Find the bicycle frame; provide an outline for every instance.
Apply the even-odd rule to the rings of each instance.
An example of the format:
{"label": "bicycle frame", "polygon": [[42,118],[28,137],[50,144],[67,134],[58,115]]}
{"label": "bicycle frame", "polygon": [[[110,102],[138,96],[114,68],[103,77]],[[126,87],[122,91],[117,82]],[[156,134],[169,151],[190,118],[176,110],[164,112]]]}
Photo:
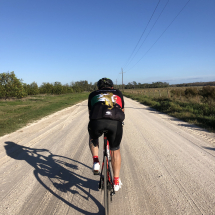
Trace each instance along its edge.
{"label": "bicycle frame", "polygon": [[[108,166],[107,167],[108,186],[109,187],[107,187],[110,192],[111,190],[110,194],[110,198],[112,202],[112,197],[115,193],[114,189],[113,176],[112,170],[111,159],[109,145],[109,140],[108,142],[107,137],[104,132],[104,141],[103,158],[102,168],[101,171],[100,176],[99,189],[104,189],[104,187],[102,187],[104,180],[103,176],[102,174],[104,169],[104,165]],[[107,160],[106,162],[105,164],[105,160]]]}

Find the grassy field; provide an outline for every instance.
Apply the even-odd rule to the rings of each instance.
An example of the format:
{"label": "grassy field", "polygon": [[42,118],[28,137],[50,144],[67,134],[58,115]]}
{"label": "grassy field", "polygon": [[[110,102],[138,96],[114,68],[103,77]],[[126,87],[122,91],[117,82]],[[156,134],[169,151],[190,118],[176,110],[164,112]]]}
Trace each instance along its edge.
{"label": "grassy field", "polygon": [[[198,104],[201,100],[201,96],[191,97],[188,98],[182,95],[178,97],[174,96],[171,94],[171,90],[179,89],[182,91],[186,90],[189,87],[169,87],[167,88],[156,88],[138,89],[128,89],[124,90],[125,92],[125,93],[141,95],[144,95],[151,98],[161,98],[159,97],[166,98],[171,98],[176,100],[176,99],[181,101],[188,102],[198,102]],[[198,91],[202,89],[202,87],[195,87]]]}
{"label": "grassy field", "polygon": [[[141,103],[151,107],[157,110],[170,115],[178,118],[190,123],[195,124],[203,128],[205,128],[212,132],[215,132],[215,107],[214,103],[208,104],[202,102],[202,97],[198,95],[196,96],[173,95],[170,91],[177,88],[157,88],[155,89],[134,89],[124,90],[124,95],[128,97],[138,101]],[[201,86],[196,89],[201,90]],[[180,88],[182,91],[186,88]]]}
{"label": "grassy field", "polygon": [[89,93],[71,93],[73,94],[57,95],[40,95],[30,96],[23,99],[5,100],[0,100],[0,136],[3,136],[5,134],[10,133],[28,124],[29,123],[62,109],[73,105],[88,98]]}

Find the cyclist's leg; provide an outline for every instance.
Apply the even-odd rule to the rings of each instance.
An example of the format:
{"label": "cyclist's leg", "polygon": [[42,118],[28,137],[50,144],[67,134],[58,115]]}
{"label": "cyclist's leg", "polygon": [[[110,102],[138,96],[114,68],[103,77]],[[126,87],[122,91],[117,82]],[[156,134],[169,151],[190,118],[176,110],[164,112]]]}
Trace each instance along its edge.
{"label": "cyclist's leg", "polygon": [[89,139],[89,144],[93,159],[93,165],[92,170],[94,174],[94,175],[98,175],[100,172],[100,164],[98,155],[99,147],[98,142],[98,138],[96,139],[92,139],[90,136]]}
{"label": "cyclist's leg", "polygon": [[108,124],[108,128],[109,132],[108,133],[108,138],[110,145],[111,155],[111,159],[113,170],[114,177],[118,178],[120,173],[121,163],[120,145],[122,137],[123,130],[122,129],[122,123],[118,121],[113,121],[111,120]]}
{"label": "cyclist's leg", "polygon": [[98,138],[96,139],[92,139],[94,138],[89,137],[89,144],[90,150],[92,154],[93,157],[96,156],[98,157],[99,147],[99,142]]}
{"label": "cyclist's leg", "polygon": [[98,121],[96,120],[92,120],[94,121],[90,121],[88,125],[89,139],[89,146],[93,157],[94,156],[98,156],[99,145],[99,141],[98,138],[103,134],[99,131],[98,127],[99,129]]}
{"label": "cyclist's leg", "polygon": [[90,121],[88,125],[88,131],[90,136],[89,139],[89,146],[92,154],[93,160],[93,171],[95,175],[99,174],[100,170],[100,165],[98,155],[99,147],[99,143],[98,136],[99,138],[102,134],[102,131],[99,129],[101,126],[97,119],[92,121]]}
{"label": "cyclist's leg", "polygon": [[111,152],[111,162],[113,170],[113,174],[115,178],[116,177],[118,178],[120,174],[121,162],[121,158],[120,149],[113,151],[112,149]]}
{"label": "cyclist's leg", "polygon": [[122,123],[120,122],[116,122],[115,127],[113,125],[114,130],[111,132],[113,132],[111,136],[114,138],[112,141],[110,137],[110,141],[111,159],[113,169],[114,179],[114,190],[117,191],[120,189],[122,184],[120,178],[119,179],[121,165],[121,161],[120,146],[121,141],[122,137],[123,130],[122,127]]}

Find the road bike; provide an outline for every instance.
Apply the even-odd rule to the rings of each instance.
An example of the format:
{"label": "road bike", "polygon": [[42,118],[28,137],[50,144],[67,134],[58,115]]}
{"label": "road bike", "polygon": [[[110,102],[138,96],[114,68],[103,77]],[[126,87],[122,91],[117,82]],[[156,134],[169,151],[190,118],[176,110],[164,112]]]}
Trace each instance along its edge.
{"label": "road bike", "polygon": [[109,215],[109,210],[110,202],[112,202],[112,198],[115,193],[114,188],[113,176],[113,172],[111,163],[111,159],[109,145],[109,141],[107,140],[107,136],[106,136],[108,131],[105,131],[104,134],[104,145],[103,156],[103,160],[102,167],[100,175],[99,189],[104,190],[104,199],[105,215]]}

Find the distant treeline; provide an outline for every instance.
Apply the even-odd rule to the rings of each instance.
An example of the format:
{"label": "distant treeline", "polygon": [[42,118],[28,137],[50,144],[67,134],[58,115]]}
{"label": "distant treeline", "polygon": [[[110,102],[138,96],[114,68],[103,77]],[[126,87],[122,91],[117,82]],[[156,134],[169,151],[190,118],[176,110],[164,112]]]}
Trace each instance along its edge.
{"label": "distant treeline", "polygon": [[15,74],[14,72],[10,72],[6,73],[0,73],[0,99],[4,98],[5,99],[14,97],[17,98],[21,98],[25,97],[29,95],[46,94],[54,94],[58,95],[60,94],[75,93],[79,92],[88,91],[90,92],[97,89],[97,83],[92,84],[85,80],[83,81],[72,82],[69,84],[62,85],[61,82],[47,83],[49,82],[43,82],[41,86],[38,86],[36,82],[33,82],[30,84],[23,83],[22,80],[18,79]]}
{"label": "distant treeline", "polygon": [[140,88],[138,89],[151,88],[163,88],[171,86],[168,83],[164,82],[153,82],[152,84],[144,83],[145,84],[138,83],[134,81],[133,82],[129,82],[128,84],[123,87],[126,89],[136,89]]}
{"label": "distant treeline", "polygon": [[202,86],[215,86],[215,81],[211,82],[201,82],[187,83],[180,84],[170,85],[173,87],[187,87]]}
{"label": "distant treeline", "polygon": [[[57,82],[51,83],[47,82],[43,82],[41,86],[38,86],[36,82],[33,82],[30,84],[23,83],[20,79],[17,78],[14,72],[10,72],[6,73],[0,73],[0,97],[5,99],[13,97],[17,98],[21,98],[25,97],[29,95],[46,94],[55,94],[57,95],[62,94],[73,93],[77,93],[85,91],[91,92],[97,89],[97,82],[93,83],[89,83],[85,80],[82,81],[72,82],[69,84],[62,85],[61,82]],[[169,83],[165,82],[154,82],[151,84],[146,83],[142,84],[134,81],[127,84],[128,85],[123,85],[123,89],[135,89],[156,88],[177,87],[181,87],[204,86],[208,85],[215,86],[215,82],[200,82],[184,84],[169,85]],[[122,89],[122,85],[113,86],[118,89]]]}
{"label": "distant treeline", "polygon": [[[125,90],[126,89],[137,89],[154,88],[158,88],[175,87],[186,87],[203,86],[215,86],[215,81],[213,82],[201,82],[189,83],[177,84],[169,85],[169,83],[165,82],[152,82],[152,84],[144,83],[145,84],[138,83],[134,81],[132,82],[130,82],[126,85],[124,85]],[[121,84],[120,87],[121,89]]]}

